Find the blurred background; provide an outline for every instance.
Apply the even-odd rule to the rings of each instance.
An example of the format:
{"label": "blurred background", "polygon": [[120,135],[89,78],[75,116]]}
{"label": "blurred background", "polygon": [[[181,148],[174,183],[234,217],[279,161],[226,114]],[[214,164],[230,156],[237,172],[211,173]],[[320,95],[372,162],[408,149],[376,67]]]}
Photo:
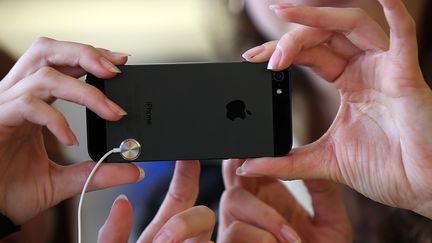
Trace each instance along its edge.
{"label": "blurred background", "polygon": [[19,0],[15,1],[3,0],[0,3],[0,18],[2,25],[0,32],[0,45],[15,57],[20,56],[29,46],[34,39],[40,36],[46,36],[56,39],[86,43],[96,46],[132,54],[131,63],[163,60],[174,57],[185,56],[200,56],[204,58],[210,58],[212,52],[205,29],[207,24],[203,10],[202,1],[196,0],[131,0],[115,1],[91,0],[93,1],[77,0],[73,1],[67,0]]}

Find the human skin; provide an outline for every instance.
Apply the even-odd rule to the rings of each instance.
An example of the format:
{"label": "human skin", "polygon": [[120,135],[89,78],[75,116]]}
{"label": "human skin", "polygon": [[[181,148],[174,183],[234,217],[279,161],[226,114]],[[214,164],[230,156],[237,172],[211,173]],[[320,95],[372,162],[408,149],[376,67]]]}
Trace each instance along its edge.
{"label": "human skin", "polygon": [[[39,38],[19,60],[0,83],[0,161],[0,212],[8,217],[16,224],[22,224],[39,213],[67,198],[79,194],[87,177],[95,163],[90,161],[63,167],[48,157],[45,147],[42,134],[42,127],[46,127],[60,142],[66,145],[79,145],[76,138],[63,115],[50,105],[57,99],[61,99],[86,106],[103,118],[112,121],[119,120],[126,113],[95,88],[77,79],[88,72],[102,78],[112,78],[120,71],[114,66],[124,64],[127,60],[127,55],[76,43],[56,41],[48,38]],[[138,181],[144,177],[144,172],[133,164],[104,164],[99,169],[89,186],[90,191]]]}
{"label": "human skin", "polygon": [[[94,162],[86,162],[69,166],[60,166],[48,158],[42,136],[42,127],[46,126],[60,142],[66,145],[78,145],[78,141],[68,125],[65,117],[50,104],[58,98],[86,106],[103,118],[113,121],[118,120],[127,113],[107,98],[97,89],[77,79],[87,73],[91,73],[101,78],[111,78],[121,71],[115,66],[126,63],[128,55],[77,43],[56,41],[48,38],[39,38],[21,58],[0,84],[0,108],[3,112],[0,116],[0,212],[8,217],[16,224],[22,224],[41,212],[63,200],[81,192],[84,183],[95,164]],[[214,213],[205,206],[194,206],[198,193],[199,171],[199,161],[182,161],[177,163],[174,176],[168,193],[157,215],[143,233],[138,242],[184,242],[209,242],[215,223]],[[101,228],[98,242],[127,242],[132,224],[132,208],[126,197],[120,196],[115,201],[105,225]],[[144,178],[144,172],[132,163],[113,164],[101,164],[90,184],[90,191],[138,181]]]}
{"label": "human skin", "polygon": [[432,219],[432,190],[430,186],[432,169],[432,127],[428,124],[432,117],[432,94],[424,79],[419,67],[415,23],[400,0],[380,0],[390,29],[390,40],[382,28],[362,10],[349,8],[331,8],[296,6],[287,4],[273,6],[276,16],[286,21],[304,25],[286,33],[279,41],[271,42],[264,45],[260,53],[252,57],[245,54],[247,60],[256,62],[269,61],[269,69],[280,70],[294,63],[310,67],[313,71],[332,84],[340,92],[341,102],[338,113],[331,127],[319,140],[311,144],[292,150],[289,155],[281,158],[248,159],[238,171],[238,175],[251,176],[270,176],[286,179],[327,179],[346,184],[373,200],[392,206],[409,209]]}
{"label": "human skin", "polygon": [[[177,161],[175,171],[171,184],[166,196],[154,219],[146,228],[136,243],[148,243],[152,242],[157,243],[176,242],[204,243],[209,242],[212,234],[215,223],[215,215],[210,209],[204,206],[194,206],[198,193],[200,168],[199,161]],[[98,242],[103,243],[117,243],[128,242],[130,232],[132,225],[132,209],[131,205],[125,196],[120,196],[115,201],[106,222],[99,231]]]}
{"label": "human skin", "polygon": [[222,197],[220,205],[220,218],[218,242],[234,242],[238,243],[245,242],[315,242],[352,242],[352,229],[341,195],[338,185],[325,180],[306,180],[305,183],[311,196],[314,214],[310,215],[297,201],[281,181],[274,178],[248,178],[236,176],[236,169],[244,162],[240,160],[228,160],[223,162],[223,170],[224,182],[226,190]]}
{"label": "human skin", "polygon": [[[251,21],[261,34],[268,40],[274,40],[279,39],[287,32],[298,26],[298,24],[291,22],[287,22],[279,18],[268,8],[271,4],[282,3],[293,3],[299,5],[314,6],[354,8],[361,8],[367,12],[369,16],[374,19],[388,34],[388,25],[381,7],[378,1],[374,0],[288,0],[245,0],[245,9],[250,17]],[[326,125],[334,119],[340,101],[338,91],[334,89],[323,81],[320,77],[305,69],[305,73],[309,75],[312,87],[319,92],[324,101],[319,104],[319,109],[327,111],[322,115],[322,119]],[[407,6],[416,23],[423,23],[422,17],[426,6],[426,0],[403,0]],[[418,29],[420,35],[423,28]]]}
{"label": "human skin", "polygon": [[[245,7],[253,22],[258,29],[267,39],[271,40],[278,39],[288,31],[295,27],[296,23],[287,23],[276,16],[268,7],[273,4],[284,3],[292,3],[297,5],[331,7],[348,7],[361,8],[367,12],[369,16],[375,20],[384,30],[388,31],[386,19],[378,1],[374,0],[297,0],[245,0]],[[426,0],[418,0],[410,1],[406,0],[405,3],[416,23],[420,23],[422,20],[423,10],[426,4]]]}

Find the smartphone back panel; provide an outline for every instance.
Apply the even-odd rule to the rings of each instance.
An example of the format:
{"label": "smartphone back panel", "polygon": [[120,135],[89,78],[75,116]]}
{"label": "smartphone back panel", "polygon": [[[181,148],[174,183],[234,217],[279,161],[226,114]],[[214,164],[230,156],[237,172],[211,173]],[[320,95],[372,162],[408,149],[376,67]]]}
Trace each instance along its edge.
{"label": "smartphone back panel", "polygon": [[[199,64],[175,64],[128,66],[121,66],[122,73],[113,79],[102,81],[105,94],[129,113],[119,121],[99,123],[100,125],[105,124],[105,140],[101,137],[100,143],[106,143],[107,150],[118,146],[124,140],[130,138],[137,140],[141,146],[141,153],[137,161],[193,159],[240,158],[252,157],[275,156],[275,143],[279,142],[276,136],[274,107],[275,97],[275,82],[272,78],[272,72],[267,70],[265,64],[237,63],[203,63]],[[286,154],[291,147],[291,129],[285,129],[285,134],[279,134],[279,140],[282,135],[286,137]],[[287,114],[291,114],[289,94],[288,99],[284,99]],[[119,155],[112,155],[108,161],[123,161]],[[287,127],[291,128],[291,117],[284,118]],[[90,129],[88,136],[93,136]]]}

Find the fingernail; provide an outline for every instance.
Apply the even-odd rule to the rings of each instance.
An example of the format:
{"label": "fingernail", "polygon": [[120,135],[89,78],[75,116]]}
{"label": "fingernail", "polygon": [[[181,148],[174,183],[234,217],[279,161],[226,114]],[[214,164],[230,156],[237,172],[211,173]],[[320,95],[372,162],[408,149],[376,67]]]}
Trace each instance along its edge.
{"label": "fingernail", "polygon": [[274,10],[272,11],[279,10],[283,10],[283,9],[295,7],[296,5],[292,3],[282,3],[278,4],[273,4],[269,6],[270,10]]}
{"label": "fingernail", "polygon": [[126,195],[122,194],[118,196],[115,200],[116,201],[120,200],[121,199],[128,201],[129,201]]}
{"label": "fingernail", "polygon": [[137,166],[139,170],[140,175],[139,173],[139,179],[136,181],[138,182],[144,179],[145,175],[145,172],[141,167]]}
{"label": "fingernail", "polygon": [[268,69],[271,70],[278,68],[280,62],[282,57],[282,52],[280,48],[281,47],[277,47],[273,54],[272,55],[269,61],[268,65]]}
{"label": "fingernail", "polygon": [[119,115],[123,116],[127,115],[127,112],[125,111],[119,106],[110,100],[108,99],[105,100],[105,101],[108,106],[109,106],[110,110]]}
{"label": "fingernail", "polygon": [[154,241],[152,242],[155,243],[172,243],[173,241],[173,239],[171,238],[169,233],[165,230],[163,231],[155,237]]}
{"label": "fingernail", "polygon": [[249,50],[244,53],[243,53],[242,57],[245,59],[251,59],[253,58],[264,51],[265,49],[266,48],[262,45],[258,46],[257,46]]}
{"label": "fingernail", "polygon": [[246,175],[246,174],[242,167],[238,167],[236,170],[236,175],[237,175],[241,176]]}
{"label": "fingernail", "polygon": [[127,56],[127,57],[131,56],[131,54],[119,52],[115,52],[109,51],[110,55],[121,56]]}
{"label": "fingernail", "polygon": [[126,195],[122,194],[118,195],[120,196],[116,196],[118,197],[115,199],[113,204],[112,205],[113,208],[115,204],[118,200],[124,200],[129,201]]}
{"label": "fingernail", "polygon": [[281,229],[281,233],[283,237],[287,242],[294,243],[300,243],[301,241],[300,237],[297,234],[292,228],[286,225],[283,225]]}
{"label": "fingernail", "polygon": [[70,130],[69,129],[68,134],[70,141],[72,141],[72,145],[77,146],[79,146],[79,143],[74,133]]}
{"label": "fingernail", "polygon": [[262,175],[255,174],[249,173],[248,173],[245,171],[244,170],[242,167],[238,167],[236,170],[236,175],[241,176],[243,176],[251,178],[255,178],[262,177]]}
{"label": "fingernail", "polygon": [[121,70],[119,69],[113,64],[108,60],[106,58],[102,57],[101,60],[101,64],[109,71],[115,73],[121,73]]}

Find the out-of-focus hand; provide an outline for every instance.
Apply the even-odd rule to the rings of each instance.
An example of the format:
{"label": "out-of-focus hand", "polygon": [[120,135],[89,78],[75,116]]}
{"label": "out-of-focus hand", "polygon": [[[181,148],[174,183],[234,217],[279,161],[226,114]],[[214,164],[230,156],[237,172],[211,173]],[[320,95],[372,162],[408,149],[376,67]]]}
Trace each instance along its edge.
{"label": "out-of-focus hand", "polygon": [[223,163],[223,173],[226,190],[223,195],[220,207],[220,221],[218,242],[293,242],[352,242],[352,232],[350,223],[342,200],[341,193],[337,185],[325,180],[310,180],[305,182],[311,196],[315,216],[310,216],[279,180],[270,178],[243,178],[236,175],[236,169],[244,162],[240,160],[228,160]]}
{"label": "out-of-focus hand", "polygon": [[[120,119],[126,113],[97,89],[77,79],[88,72],[102,78],[110,78],[115,76],[118,71],[115,65],[123,64],[128,60],[126,55],[71,42],[61,42],[46,38],[39,38],[19,60],[0,84],[0,212],[9,217],[15,224],[21,224],[42,211],[67,198],[74,196],[80,192],[88,175],[95,164],[93,161],[69,166],[60,166],[48,158],[42,136],[41,130],[45,125],[64,145],[78,145],[77,140],[63,115],[50,104],[57,99],[61,99],[86,106],[103,118],[113,121]],[[142,171],[132,164],[105,164],[100,167],[90,185],[90,191],[117,185],[134,182],[143,177]]]}
{"label": "out-of-focus hand", "polygon": [[[198,193],[199,171],[199,161],[179,161],[176,165],[173,179],[166,197],[154,219],[144,231],[138,241],[139,243],[156,242],[154,243],[178,242],[182,242],[186,241],[191,243],[195,242],[200,243],[211,242],[210,238],[212,234],[215,222],[215,217],[213,212],[208,208],[204,206],[194,206]],[[99,232],[98,243],[118,243],[127,242],[129,237],[132,221],[132,208],[130,204],[124,196],[121,196],[116,199],[106,222]]]}
{"label": "out-of-focus hand", "polygon": [[248,176],[272,176],[284,179],[328,179],[346,184],[372,199],[388,205],[409,209],[432,219],[432,127],[429,123],[432,119],[432,94],[423,77],[419,67],[415,23],[400,0],[380,0],[390,27],[390,40],[380,27],[363,11],[359,9],[297,6],[289,4],[271,6],[277,16],[284,20],[303,25],[285,34],[279,41],[267,43],[248,52],[244,56],[247,60],[257,62],[269,60],[269,68],[277,70],[287,67],[294,63],[308,66],[315,72],[334,85],[340,91],[341,103],[339,111],[332,125],[325,135],[316,142],[293,150],[288,156],[280,158],[247,160],[239,170],[238,174]]}

